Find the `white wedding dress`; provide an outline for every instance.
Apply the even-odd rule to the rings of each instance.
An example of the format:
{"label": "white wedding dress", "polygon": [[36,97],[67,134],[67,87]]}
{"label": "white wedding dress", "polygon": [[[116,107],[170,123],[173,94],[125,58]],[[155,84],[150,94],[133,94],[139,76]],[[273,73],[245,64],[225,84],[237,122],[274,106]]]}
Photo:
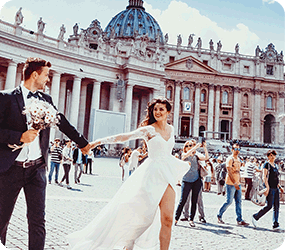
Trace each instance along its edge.
{"label": "white wedding dress", "polygon": [[122,249],[126,246],[129,250],[134,249],[159,249],[160,213],[159,204],[164,193],[169,183],[175,191],[176,181],[184,175],[190,168],[189,164],[174,157],[171,153],[175,142],[174,137],[173,128],[168,142],[157,132],[153,126],[149,125],[138,129],[132,132],[106,138],[101,140],[102,144],[116,143],[134,139],[145,139],[148,149],[148,158],[126,181],[117,192],[113,198],[91,222],[82,230],[71,234],[67,236],[71,250],[105,250]]}

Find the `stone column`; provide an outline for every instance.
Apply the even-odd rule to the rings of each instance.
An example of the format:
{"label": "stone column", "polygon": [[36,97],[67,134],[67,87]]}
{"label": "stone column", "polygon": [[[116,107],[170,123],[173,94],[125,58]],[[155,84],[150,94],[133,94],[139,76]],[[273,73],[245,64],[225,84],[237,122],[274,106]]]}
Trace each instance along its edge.
{"label": "stone column", "polygon": [[[213,131],[214,113],[214,86],[213,84],[209,84],[209,94],[208,111],[208,126],[207,130],[209,131]],[[208,138],[213,138],[213,134],[209,133],[211,134],[208,134]]]}
{"label": "stone column", "polygon": [[180,104],[181,87],[181,83],[180,81],[176,81],[175,84],[175,91],[174,102],[174,106],[173,123],[175,136],[178,136],[179,134],[179,122]]}
{"label": "stone column", "polygon": [[95,80],[93,86],[92,98],[90,112],[89,127],[88,134],[88,138],[89,140],[93,140],[93,132],[94,120],[91,118],[95,116],[95,110],[98,110],[100,106],[100,98],[101,82],[103,81],[99,80]]}
{"label": "stone column", "polygon": [[71,100],[71,106],[70,111],[71,109],[70,116],[70,123],[77,128],[79,111],[80,96],[81,84],[81,78],[80,78],[76,76],[75,75],[74,79],[72,91]]}
{"label": "stone column", "polygon": [[110,95],[109,104],[109,108],[111,111],[120,112],[120,111],[121,101],[120,103],[117,99],[116,91],[117,93],[117,88],[115,83],[111,83],[113,84],[110,84]]}
{"label": "stone column", "polygon": [[160,90],[156,89],[154,89],[153,92],[153,98],[158,98],[160,95]]}
{"label": "stone column", "polygon": [[[284,107],[285,103],[284,100],[285,96],[285,92],[279,92],[279,99],[278,110],[278,114],[280,115],[285,113]],[[281,122],[279,122],[279,126],[278,141],[279,144],[284,145],[284,124]]]}
{"label": "stone column", "polygon": [[10,61],[8,66],[6,79],[5,86],[5,90],[14,88],[15,87],[16,79],[17,67],[17,63],[13,61]]}
{"label": "stone column", "polygon": [[80,93],[81,93],[80,97],[79,112],[78,129],[78,130],[82,135],[84,131],[85,114],[86,110],[86,106],[87,88],[87,84],[82,84]]}
{"label": "stone column", "polygon": [[196,86],[195,93],[195,106],[194,113],[193,130],[193,135],[194,137],[198,137],[199,135],[199,123],[200,105],[200,97],[201,87],[201,83],[195,83],[195,88]]}
{"label": "stone column", "polygon": [[253,139],[254,142],[260,142],[261,140],[260,135],[261,137],[261,116],[260,112],[261,96],[262,90],[258,89],[254,89],[254,103],[253,121],[252,131]]}
{"label": "stone column", "polygon": [[0,78],[0,90],[4,90],[4,84],[5,82],[3,77],[1,75]]}
{"label": "stone column", "polygon": [[[215,95],[216,93],[215,108],[215,122],[214,120],[215,128],[215,132],[219,132],[220,128],[220,123],[219,119],[220,113],[220,92],[221,86],[217,85],[216,87],[216,91]],[[219,134],[215,134],[215,138],[219,138]]]}
{"label": "stone column", "polygon": [[22,76],[22,69],[21,71],[22,67],[18,67],[17,71],[16,76],[15,86],[19,86],[21,84]]}
{"label": "stone column", "polygon": [[[53,76],[51,86],[51,94],[53,102],[56,107],[58,107],[59,96],[60,88],[60,73],[56,72],[53,72]],[[51,128],[50,133],[50,141],[53,141],[55,137],[56,133],[56,129],[55,128]]]}
{"label": "stone column", "polygon": [[233,115],[232,132],[232,139],[239,139],[240,131],[240,116],[239,118],[240,104],[239,97],[240,89],[239,87],[235,87],[234,90],[234,96],[233,111]]}
{"label": "stone column", "polygon": [[66,79],[62,79],[61,77],[60,85],[59,96],[58,107],[59,113],[60,111],[63,115],[64,114],[65,108],[66,91]]}
{"label": "stone column", "polygon": [[51,86],[51,94],[53,101],[54,104],[57,108],[59,103],[60,86],[60,82],[61,74],[57,72],[53,72],[53,76]]}
{"label": "stone column", "polygon": [[133,87],[134,85],[128,82],[127,85],[126,97],[125,101],[125,105],[126,121],[126,128],[125,132],[129,132],[131,128],[131,121],[132,109],[133,91]]}

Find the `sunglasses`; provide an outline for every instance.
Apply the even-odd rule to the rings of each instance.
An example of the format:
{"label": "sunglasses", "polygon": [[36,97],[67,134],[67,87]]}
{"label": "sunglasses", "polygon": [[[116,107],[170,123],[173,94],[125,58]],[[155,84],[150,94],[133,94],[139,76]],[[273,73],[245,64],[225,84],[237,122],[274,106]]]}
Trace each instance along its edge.
{"label": "sunglasses", "polygon": [[235,151],[240,151],[242,149],[238,148],[231,148]]}
{"label": "sunglasses", "polygon": [[185,148],[195,146],[195,144],[188,144],[190,145],[186,145]]}

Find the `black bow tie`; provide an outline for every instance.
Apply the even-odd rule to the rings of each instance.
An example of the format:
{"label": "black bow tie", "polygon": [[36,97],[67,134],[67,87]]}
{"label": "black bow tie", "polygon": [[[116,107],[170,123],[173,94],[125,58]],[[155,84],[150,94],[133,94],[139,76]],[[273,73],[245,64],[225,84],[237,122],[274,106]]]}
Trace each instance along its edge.
{"label": "black bow tie", "polygon": [[38,98],[40,100],[44,100],[44,99],[41,94],[37,91],[33,93],[30,91],[29,92],[27,96],[28,99],[34,97],[34,98]]}

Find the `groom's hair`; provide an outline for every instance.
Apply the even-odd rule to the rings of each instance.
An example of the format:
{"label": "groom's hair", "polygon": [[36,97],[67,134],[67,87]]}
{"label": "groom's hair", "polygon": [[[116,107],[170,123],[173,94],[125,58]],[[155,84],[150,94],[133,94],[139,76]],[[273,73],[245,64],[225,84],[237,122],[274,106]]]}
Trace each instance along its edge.
{"label": "groom's hair", "polygon": [[48,66],[46,67],[51,67],[51,63],[48,61],[42,60],[44,59],[31,57],[26,60],[23,70],[24,80],[28,80],[33,72],[35,71],[39,74],[41,74],[42,70],[43,67]]}

